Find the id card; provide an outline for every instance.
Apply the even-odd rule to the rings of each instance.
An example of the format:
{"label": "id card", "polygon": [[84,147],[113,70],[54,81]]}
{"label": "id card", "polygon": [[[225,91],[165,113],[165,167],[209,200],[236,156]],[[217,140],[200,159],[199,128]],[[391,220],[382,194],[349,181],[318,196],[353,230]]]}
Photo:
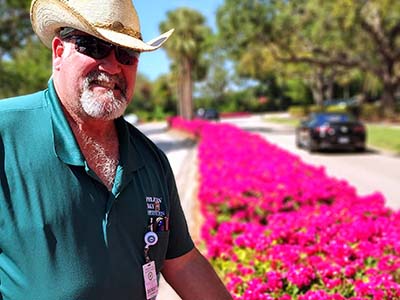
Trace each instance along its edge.
{"label": "id card", "polygon": [[153,299],[157,296],[158,292],[158,286],[156,270],[154,261],[150,261],[150,262],[144,265],[143,266],[143,273],[145,286],[146,294],[146,299],[148,300]]}

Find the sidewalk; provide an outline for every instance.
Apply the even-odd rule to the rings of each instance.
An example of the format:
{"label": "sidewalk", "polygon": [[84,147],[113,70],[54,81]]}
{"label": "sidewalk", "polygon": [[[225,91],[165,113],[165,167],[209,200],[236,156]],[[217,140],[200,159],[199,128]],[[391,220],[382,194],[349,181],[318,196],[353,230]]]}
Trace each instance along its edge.
{"label": "sidewalk", "polygon": [[[154,124],[146,124],[138,127],[143,132],[165,152],[168,158],[174,173],[181,202],[188,224],[189,230],[195,243],[200,237],[200,231],[201,217],[199,211],[198,202],[196,201],[197,187],[197,150],[196,143],[185,136],[177,132],[168,130],[166,124],[160,123]],[[182,300],[161,276],[159,292],[156,300]]]}
{"label": "sidewalk", "polygon": [[[180,196],[181,202],[188,224],[190,232],[194,241],[198,240],[200,232],[199,231],[199,223],[200,225],[198,203],[196,200],[197,186],[197,151],[196,147],[193,147],[185,149],[186,154],[178,153],[183,156],[178,156],[174,152],[167,154],[171,164],[174,167],[179,166],[180,168],[177,173],[175,171],[175,176],[179,194]],[[159,293],[157,299],[158,300],[179,300],[181,299],[168,284],[161,277]]]}

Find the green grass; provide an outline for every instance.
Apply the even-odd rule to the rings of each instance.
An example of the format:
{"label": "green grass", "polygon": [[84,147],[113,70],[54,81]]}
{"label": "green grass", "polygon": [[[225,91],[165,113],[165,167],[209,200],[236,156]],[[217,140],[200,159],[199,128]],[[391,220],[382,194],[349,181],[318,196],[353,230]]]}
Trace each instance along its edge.
{"label": "green grass", "polygon": [[[395,154],[400,155],[400,126],[394,126],[382,124],[367,124],[367,143],[369,147],[377,148],[391,152]],[[269,116],[265,118],[265,121],[270,122],[277,123],[294,127],[298,125],[300,121],[298,118],[288,117]]]}
{"label": "green grass", "polygon": [[387,150],[396,154],[400,154],[400,126],[395,127],[386,125],[382,125],[368,124],[367,127],[367,143],[372,146],[375,147]]}

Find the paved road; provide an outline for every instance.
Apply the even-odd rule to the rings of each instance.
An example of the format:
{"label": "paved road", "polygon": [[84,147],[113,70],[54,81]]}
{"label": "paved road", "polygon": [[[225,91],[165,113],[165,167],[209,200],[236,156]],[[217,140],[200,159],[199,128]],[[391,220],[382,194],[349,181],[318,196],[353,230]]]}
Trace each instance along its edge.
{"label": "paved road", "polygon": [[[194,142],[179,133],[168,130],[166,123],[161,122],[159,123],[148,123],[135,126],[140,130],[161,148],[166,154],[169,160],[174,173],[181,202],[188,224],[190,233],[195,241],[199,239],[199,231],[200,217],[198,213],[198,204],[195,197],[197,186],[197,166],[196,162],[197,156],[197,150]],[[167,283],[161,277],[159,292],[156,300],[182,300]]]}
{"label": "paved road", "polygon": [[265,122],[262,116],[255,116],[248,118],[225,119],[223,122],[228,122],[247,130],[261,135],[271,142],[301,157],[304,162],[314,165],[326,167],[327,174],[333,177],[346,180],[355,187],[360,195],[370,194],[374,192],[380,192],[384,195],[387,205],[395,209],[400,209],[400,157],[378,151],[379,150],[369,149],[364,153],[338,152],[309,153],[306,151],[295,147],[294,131],[291,127],[278,124]]}

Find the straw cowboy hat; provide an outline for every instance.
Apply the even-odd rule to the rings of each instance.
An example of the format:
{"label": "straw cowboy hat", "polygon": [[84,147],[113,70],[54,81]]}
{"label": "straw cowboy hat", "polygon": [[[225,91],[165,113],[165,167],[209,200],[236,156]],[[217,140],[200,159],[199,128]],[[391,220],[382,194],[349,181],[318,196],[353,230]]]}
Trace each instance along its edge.
{"label": "straw cowboy hat", "polygon": [[169,38],[174,29],[167,31],[158,37],[147,42],[143,42],[140,29],[139,18],[131,0],[33,0],[31,4],[30,15],[33,29],[44,44],[50,49],[54,36],[64,27],[69,27],[74,28],[114,44],[130,48],[139,51],[152,51],[157,49]]}

